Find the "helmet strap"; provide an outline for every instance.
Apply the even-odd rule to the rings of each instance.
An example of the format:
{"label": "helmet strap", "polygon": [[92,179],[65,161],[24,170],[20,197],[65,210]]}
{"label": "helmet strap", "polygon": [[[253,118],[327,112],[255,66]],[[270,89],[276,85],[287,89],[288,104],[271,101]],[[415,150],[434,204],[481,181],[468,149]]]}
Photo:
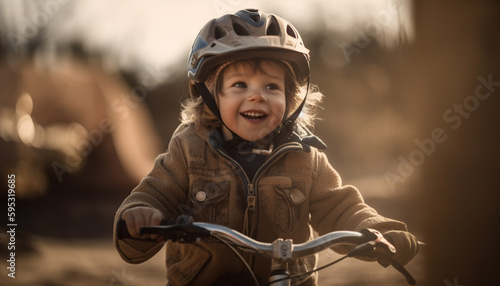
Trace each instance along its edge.
{"label": "helmet strap", "polygon": [[306,93],[301,103],[297,109],[288,118],[284,118],[281,125],[271,133],[275,136],[279,136],[282,138],[289,138],[293,131],[293,127],[296,120],[300,115],[304,106],[305,106],[306,100],[309,92],[310,82],[310,76],[308,76],[307,80]]}
{"label": "helmet strap", "polygon": [[223,123],[218,106],[214,98],[204,83],[200,83],[196,82],[194,84],[198,92],[202,98],[204,102],[213,114]]}
{"label": "helmet strap", "polygon": [[301,103],[297,109],[295,110],[293,114],[288,117],[289,118],[285,120],[284,124],[288,124],[292,123],[292,125],[299,116],[302,111],[302,110],[305,105],[307,97],[309,92],[310,82],[310,76],[308,76],[307,82],[306,93]]}
{"label": "helmet strap", "polygon": [[248,141],[239,136],[228,127],[227,126],[222,119],[219,109],[214,97],[210,92],[204,83],[194,83],[195,86],[198,92],[209,109],[221,122],[231,133],[233,139],[244,141]]}

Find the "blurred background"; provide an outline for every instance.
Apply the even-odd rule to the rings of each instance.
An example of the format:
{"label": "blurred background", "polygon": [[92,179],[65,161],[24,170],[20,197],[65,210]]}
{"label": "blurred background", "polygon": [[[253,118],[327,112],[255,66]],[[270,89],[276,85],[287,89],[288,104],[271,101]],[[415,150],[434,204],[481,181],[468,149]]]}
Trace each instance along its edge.
{"label": "blurred background", "polygon": [[[498,113],[500,81],[499,5],[493,1],[413,1],[409,0],[263,1],[220,0],[200,1],[93,1],[74,0],[16,1],[0,0],[0,173],[7,185],[7,174],[16,175],[16,235],[17,279],[8,279],[6,267],[2,267],[0,284],[23,285],[163,285],[165,273],[162,254],[139,266],[128,265],[120,260],[111,241],[113,216],[121,202],[152,166],[154,158],[165,150],[173,130],[177,127],[181,100],[188,97],[186,62],[190,47],[200,28],[210,19],[246,8],[256,8],[277,14],[291,21],[299,31],[311,53],[312,80],[326,96],[315,132],[328,146],[326,153],[346,184],[359,186],[367,202],[384,215],[405,221],[411,231],[428,244],[407,267],[421,285],[481,285],[497,281],[493,269],[498,269],[498,220],[499,122]],[[404,285],[406,281],[396,271],[358,261],[352,261],[322,272],[321,285]],[[2,266],[8,254],[5,223],[0,228]],[[2,188],[2,196],[7,204],[7,188]],[[336,255],[328,253],[321,256],[326,261]]]}

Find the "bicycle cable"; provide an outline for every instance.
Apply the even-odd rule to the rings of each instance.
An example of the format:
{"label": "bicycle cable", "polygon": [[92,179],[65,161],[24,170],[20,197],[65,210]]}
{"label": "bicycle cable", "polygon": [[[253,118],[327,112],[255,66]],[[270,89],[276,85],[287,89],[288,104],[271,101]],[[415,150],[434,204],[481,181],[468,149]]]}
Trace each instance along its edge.
{"label": "bicycle cable", "polygon": [[373,250],[373,245],[369,243],[371,242],[366,242],[366,243],[359,245],[353,249],[347,254],[338,259],[331,262],[322,266],[307,272],[301,273],[278,279],[269,282],[262,285],[270,285],[277,282],[283,281],[288,279],[297,278],[297,277],[309,275],[315,272],[317,272],[333,265],[349,257],[352,257],[369,250]]}
{"label": "bicycle cable", "polygon": [[321,270],[328,267],[333,265],[349,257],[350,256],[346,255],[334,261],[322,266],[310,271],[298,274],[292,275],[291,275],[288,277],[281,278],[268,282],[262,285],[270,285],[274,283],[290,279],[297,278],[301,276],[307,276],[313,273]]}
{"label": "bicycle cable", "polygon": [[256,277],[254,272],[252,271],[250,266],[236,249],[230,244],[222,239],[221,239],[215,235],[211,235],[219,241],[221,242],[231,249],[233,252],[241,261],[252,277],[252,278],[254,281],[256,286],[258,286],[260,285],[257,278]]}

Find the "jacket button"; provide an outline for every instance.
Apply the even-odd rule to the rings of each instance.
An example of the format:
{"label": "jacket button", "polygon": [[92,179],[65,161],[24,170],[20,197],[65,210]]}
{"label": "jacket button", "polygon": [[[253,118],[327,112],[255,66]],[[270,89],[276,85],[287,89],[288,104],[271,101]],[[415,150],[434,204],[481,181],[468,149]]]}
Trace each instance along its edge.
{"label": "jacket button", "polygon": [[196,199],[200,202],[204,201],[205,200],[207,196],[205,192],[204,191],[200,191],[196,193]]}

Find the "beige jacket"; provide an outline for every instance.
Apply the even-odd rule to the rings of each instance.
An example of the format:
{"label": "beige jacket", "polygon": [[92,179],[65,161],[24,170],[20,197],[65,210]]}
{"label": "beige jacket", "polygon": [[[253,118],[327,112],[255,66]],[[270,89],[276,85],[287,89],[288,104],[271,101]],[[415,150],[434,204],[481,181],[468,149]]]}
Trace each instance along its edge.
{"label": "beige jacket", "polygon": [[[296,128],[292,139],[281,146],[277,146],[251,182],[237,162],[231,159],[221,147],[222,139],[217,131],[181,125],[174,134],[166,152],[158,157],[152,170],[123,202],[117,212],[115,220],[115,245],[122,258],[129,263],[140,263],[146,261],[160,250],[164,244],[116,239],[116,223],[124,210],[136,206],[148,206],[161,210],[166,218],[175,218],[182,214],[192,215],[195,221],[222,224],[264,242],[271,242],[278,238],[291,238],[295,244],[313,239],[313,229],[321,235],[336,230],[359,230],[369,227],[384,232],[388,230],[407,230],[404,223],[380,216],[375,210],[365,204],[358,190],[352,186],[342,186],[341,178],[329,163],[325,154],[310,145],[321,147],[323,142],[303,128]],[[243,265],[227,247],[219,244],[203,242],[192,244],[173,243],[169,241],[166,248],[167,279],[171,285],[212,285],[223,275],[229,273],[246,273]],[[260,282],[267,282],[270,270],[270,260],[246,255]],[[313,269],[318,258],[313,256],[294,263],[291,267],[292,272],[303,272]],[[317,274],[294,283],[302,285],[316,285]]]}

